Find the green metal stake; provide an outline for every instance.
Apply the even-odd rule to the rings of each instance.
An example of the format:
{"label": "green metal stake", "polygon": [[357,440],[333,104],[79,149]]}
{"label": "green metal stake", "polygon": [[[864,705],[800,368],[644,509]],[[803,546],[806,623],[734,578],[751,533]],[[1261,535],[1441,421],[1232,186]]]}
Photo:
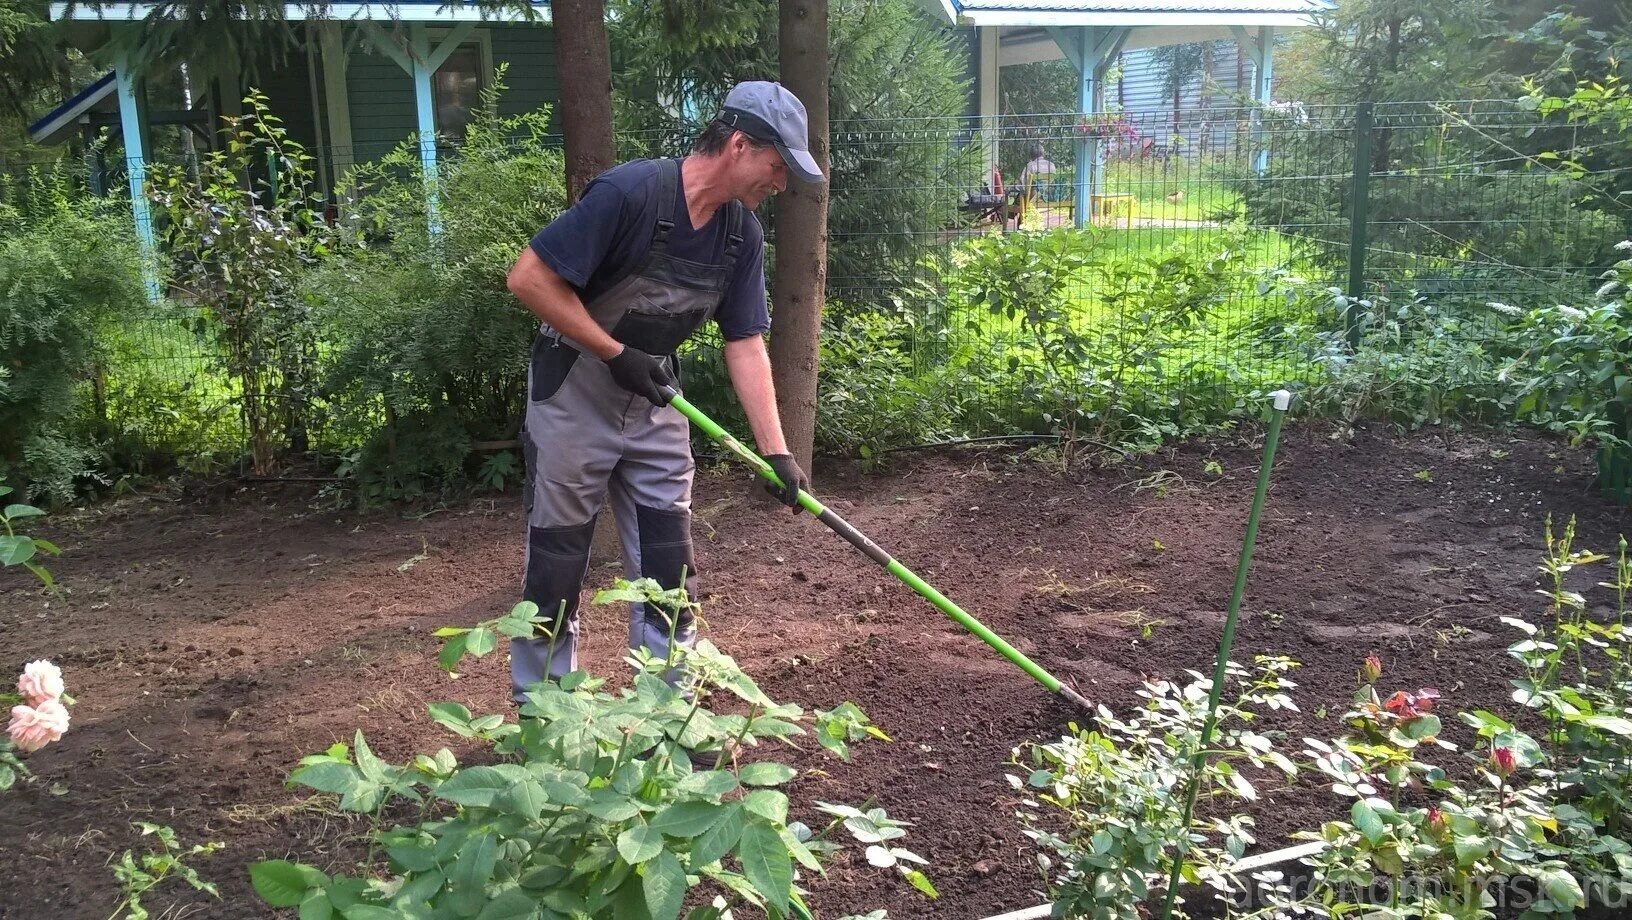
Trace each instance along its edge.
{"label": "green metal stake", "polygon": [[[912,572],[836,513],[823,505],[808,492],[801,490],[798,497],[799,505],[968,631],[979,638],[1046,688],[1088,713],[1094,712],[1092,704],[1071,687],[1058,680]],[[769,464],[690,403],[674,389],[666,387],[664,392],[672,397],[670,404],[717,442],[765,479],[778,486],[783,485]]]}
{"label": "green metal stake", "polygon": [[1285,389],[1272,392],[1272,412],[1254,498],[1249,514],[1245,535],[1211,685],[1206,716],[1197,749],[1192,758],[1192,771],[1180,834],[1172,864],[1161,920],[1170,920],[1179,884],[1182,863],[1189,846],[1188,828],[1192,817],[1207,756],[1206,751],[1216,729],[1217,710],[1219,706],[1248,572],[1255,545],[1258,525],[1266,495],[1281,426],[1292,399],[1291,393]]}

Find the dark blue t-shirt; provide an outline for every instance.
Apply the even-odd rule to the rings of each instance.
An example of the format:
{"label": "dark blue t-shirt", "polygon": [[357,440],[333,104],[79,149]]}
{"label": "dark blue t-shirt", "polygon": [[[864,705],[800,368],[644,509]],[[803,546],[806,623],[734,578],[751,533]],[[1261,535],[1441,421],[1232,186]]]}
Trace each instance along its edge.
{"label": "dark blue t-shirt", "polygon": [[[616,166],[596,178],[586,189],[580,200],[540,231],[531,242],[531,248],[542,261],[575,288],[586,304],[635,269],[649,252],[655,220],[656,198],[644,187],[657,182],[658,161],[640,160]],[[763,268],[764,235],[755,214],[746,211],[739,227],[744,242],[715,320],[727,342],[765,333],[770,327]],[[681,175],[672,219],[675,225],[668,237],[668,252],[677,258],[704,264],[722,264],[726,244],[726,208],[720,208],[702,228],[692,228]]]}

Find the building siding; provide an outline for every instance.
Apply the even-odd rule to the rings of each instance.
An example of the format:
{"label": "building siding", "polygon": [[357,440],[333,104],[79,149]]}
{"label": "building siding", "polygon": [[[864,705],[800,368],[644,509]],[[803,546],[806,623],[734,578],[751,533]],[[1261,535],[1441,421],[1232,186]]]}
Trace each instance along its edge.
{"label": "building siding", "polygon": [[[506,81],[509,91],[498,101],[501,115],[511,115],[533,110],[545,105],[556,106],[560,99],[553,28],[523,25],[501,25],[490,28],[493,65],[508,62]],[[558,121],[552,117],[552,129],[558,129]]]}
{"label": "building siding", "polygon": [[318,145],[316,114],[313,108],[309,66],[304,48],[295,48],[277,62],[263,62],[257,72],[249,80],[250,85],[262,92],[267,98],[271,111],[282,120],[287,136],[309,150],[315,150]]}
{"label": "building siding", "polygon": [[1232,113],[1250,93],[1255,65],[1242,57],[1235,42],[1222,41],[1215,44],[1208,79],[1195,78],[1179,90],[1176,108],[1174,95],[1164,88],[1162,74],[1149,48],[1122,54],[1120,61],[1122,76],[1114,96],[1126,118],[1134,123],[1141,135],[1167,144],[1178,140],[1178,150],[1187,155],[1198,155],[1209,150],[1225,148],[1233,141],[1238,127]]}
{"label": "building siding", "polygon": [[[351,109],[354,152],[358,161],[373,160],[389,152],[417,131],[417,119],[412,80],[393,60],[376,52],[364,41],[356,47],[348,61],[347,90]],[[493,25],[478,29],[473,38],[487,32],[493,65],[508,64],[506,79],[509,90],[500,100],[500,114],[510,115],[559,102],[553,30],[542,25]]]}
{"label": "building siding", "polygon": [[416,110],[411,77],[391,59],[375,51],[367,38],[356,42],[352,29],[347,29],[346,42],[352,49],[347,62],[347,94],[352,123],[353,157],[356,162],[366,162],[384,156],[416,131]]}

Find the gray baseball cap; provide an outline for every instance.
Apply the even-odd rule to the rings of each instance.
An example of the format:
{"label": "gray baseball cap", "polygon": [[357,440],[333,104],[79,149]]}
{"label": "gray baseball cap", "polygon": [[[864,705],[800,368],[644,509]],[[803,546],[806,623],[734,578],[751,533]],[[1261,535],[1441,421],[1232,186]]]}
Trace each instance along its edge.
{"label": "gray baseball cap", "polygon": [[808,139],[809,132],[806,108],[793,93],[778,83],[766,81],[750,81],[737,84],[726,97],[718,119],[757,140],[773,144],[794,176],[807,183],[821,183],[825,177],[809,152]]}

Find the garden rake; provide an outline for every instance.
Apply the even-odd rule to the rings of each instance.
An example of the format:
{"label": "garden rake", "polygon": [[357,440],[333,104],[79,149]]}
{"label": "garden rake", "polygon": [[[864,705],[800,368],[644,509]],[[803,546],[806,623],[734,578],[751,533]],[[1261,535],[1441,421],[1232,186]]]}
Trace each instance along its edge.
{"label": "garden rake", "polygon": [[[800,490],[797,504],[869,558],[928,601],[948,617],[976,636],[1047,689],[1090,715],[1094,712],[1093,705],[1073,688],[1053,676],[920,578],[830,508],[826,507],[807,491]],[[685,399],[675,388],[665,387],[663,392],[671,398],[670,404],[727,450],[752,468],[763,478],[780,487],[784,485],[768,463]]]}

